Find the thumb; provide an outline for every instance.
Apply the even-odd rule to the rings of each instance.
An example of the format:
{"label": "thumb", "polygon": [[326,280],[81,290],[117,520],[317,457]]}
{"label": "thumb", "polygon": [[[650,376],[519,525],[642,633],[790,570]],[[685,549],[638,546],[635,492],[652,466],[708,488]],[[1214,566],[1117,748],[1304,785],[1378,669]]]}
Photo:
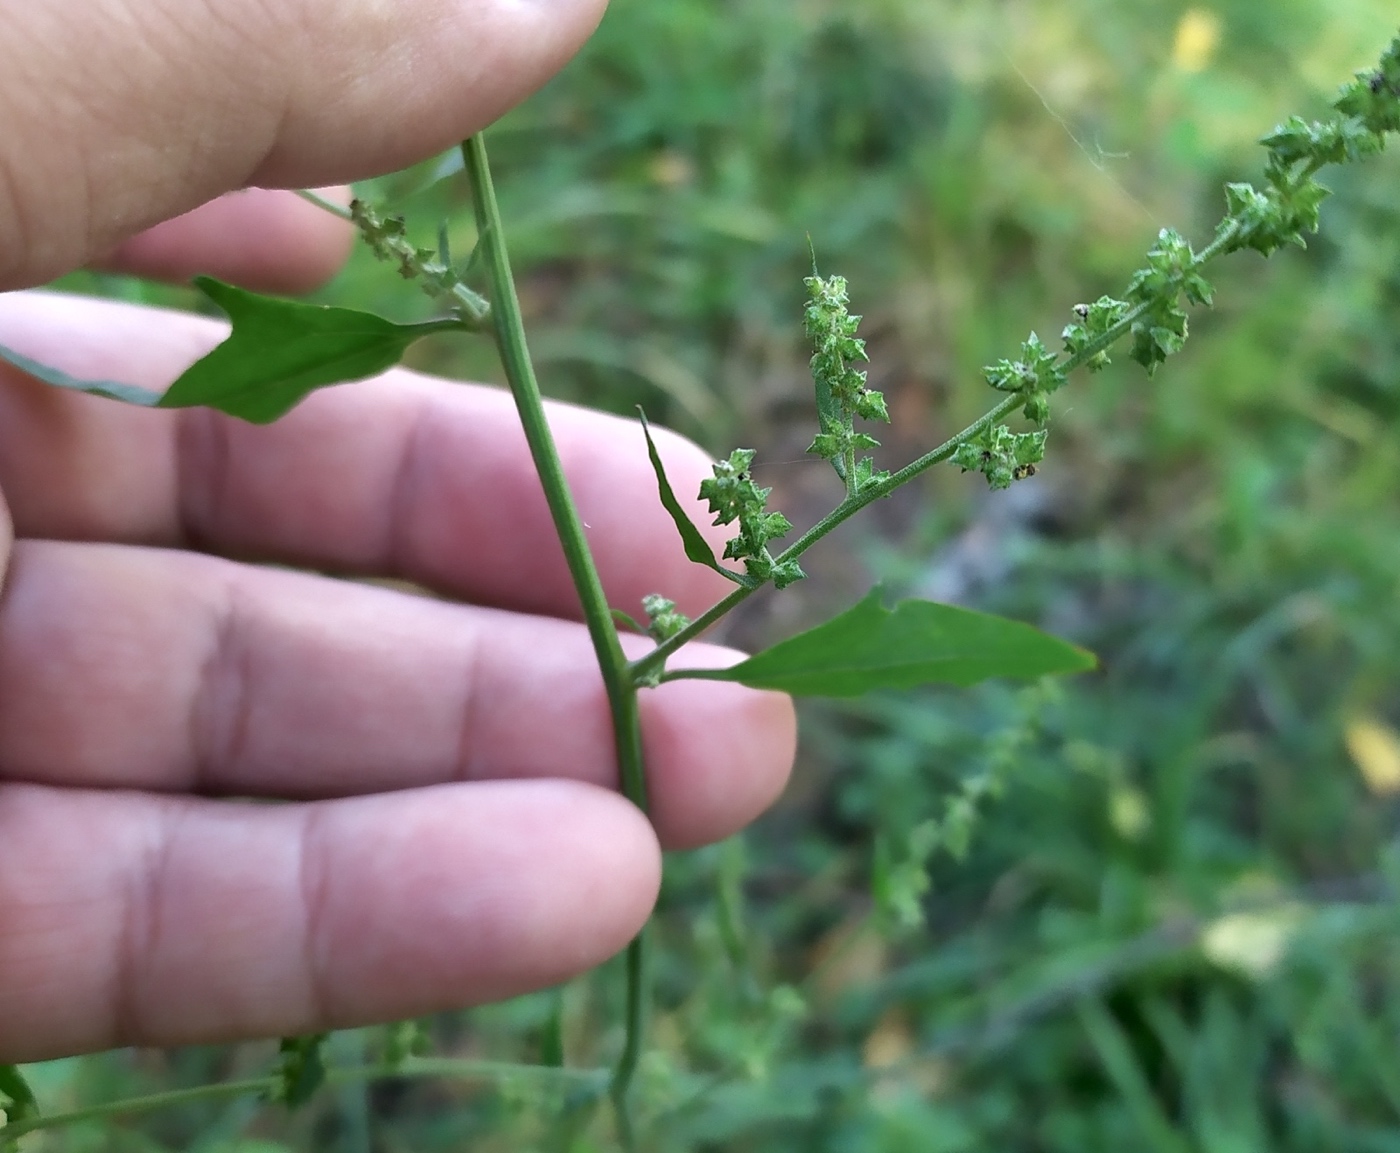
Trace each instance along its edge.
{"label": "thumb", "polygon": [[324,186],[392,171],[439,151],[482,127],[540,86],[576,51],[600,18],[606,0],[171,0],[0,0],[0,202],[0,290],[41,283],[107,252],[133,234],[235,188]]}

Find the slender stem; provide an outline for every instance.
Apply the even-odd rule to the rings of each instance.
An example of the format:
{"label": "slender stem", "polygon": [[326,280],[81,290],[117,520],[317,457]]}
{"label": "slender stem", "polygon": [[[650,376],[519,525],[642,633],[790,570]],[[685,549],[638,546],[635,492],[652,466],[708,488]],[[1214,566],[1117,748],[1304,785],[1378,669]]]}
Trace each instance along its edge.
{"label": "slender stem", "polygon": [[626,956],[625,1015],[625,1041],[623,1051],[614,1070],[610,1088],[623,1149],[629,1153],[636,1147],[628,1096],[640,1059],[645,1035],[650,983],[648,930],[645,926],[629,945]]}
{"label": "slender stem", "polygon": [[[961,445],[1004,419],[1025,402],[1020,395],[1009,395],[967,428],[883,480],[870,485],[857,494],[851,495],[774,559],[776,565],[795,559],[864,507],[884,497],[933,466],[950,458]],[[635,682],[655,676],[670,655],[701,634],[761,586],[741,588],[726,596],[672,637],[629,665],[628,672]],[[1120,321],[1056,366],[1067,375],[1122,338],[1154,305],[1149,301],[1129,311]],[[1191,268],[1199,269],[1222,253],[1238,234],[1239,223],[1231,219],[1208,246],[1196,255]],[[707,678],[702,670],[678,670],[662,675],[662,681]]]}
{"label": "slender stem", "polygon": [[194,1102],[269,1093],[279,1085],[280,1077],[269,1077],[203,1085],[99,1104],[62,1113],[48,1114],[11,1122],[0,1128],[0,1141],[10,1141],[31,1132],[57,1128],[106,1117],[142,1113]]}
{"label": "slender stem", "polygon": [[349,209],[322,196],[313,190],[305,189],[296,190],[296,195],[319,208],[346,221],[353,221],[353,216]]}
{"label": "slender stem", "polygon": [[445,318],[437,320],[421,322],[412,326],[420,335],[425,336],[443,332],[477,331],[470,323],[458,318]]}
{"label": "slender stem", "polygon": [[[606,690],[612,716],[617,759],[624,794],[645,812],[647,804],[646,783],[635,678],[628,675],[627,661],[549,428],[529,353],[483,137],[479,133],[462,143],[461,150],[470,182],[478,230],[491,281],[491,316],[501,359],[582,608]],[[626,1099],[640,1053],[645,1020],[646,936],[643,932],[629,945],[627,967],[627,1028],[625,1048],[614,1075],[612,1090],[621,1129],[631,1131]]]}
{"label": "slender stem", "polygon": [[549,428],[542,399],[529,354],[483,138],[479,133],[461,146],[471,185],[478,227],[482,236],[491,284],[493,322],[501,360],[581,605],[584,619],[597,656],[614,717],[619,759],[623,764],[624,784],[630,787],[638,782],[627,780],[627,772],[640,773],[640,739],[631,731],[636,717],[635,693],[624,673],[626,662],[579,514],[573,502],[561,462]]}
{"label": "slender stem", "polygon": [[[528,1079],[545,1084],[601,1085],[607,1071],[595,1069],[567,1069],[514,1063],[440,1058],[409,1058],[402,1063],[332,1068],[326,1072],[327,1086],[388,1079],[445,1078],[481,1081]],[[31,1132],[54,1129],[108,1117],[127,1116],[193,1103],[267,1094],[276,1090],[282,1082],[279,1076],[257,1078],[196,1086],[123,1099],[63,1112],[33,1117],[0,1126],[0,1142],[9,1141]]]}

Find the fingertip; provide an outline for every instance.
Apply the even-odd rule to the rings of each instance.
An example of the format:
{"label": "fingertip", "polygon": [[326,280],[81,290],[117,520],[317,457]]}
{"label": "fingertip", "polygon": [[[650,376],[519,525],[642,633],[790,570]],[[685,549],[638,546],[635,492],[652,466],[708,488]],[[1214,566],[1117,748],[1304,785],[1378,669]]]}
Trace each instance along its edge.
{"label": "fingertip", "polygon": [[[621,951],[644,925],[656,901],[661,879],[661,850],[646,818],[632,805],[608,790],[571,781],[536,779],[424,790],[421,803],[391,830],[380,828],[347,859],[327,863],[340,877],[322,914],[322,939],[334,954],[335,989],[328,1007],[329,1024],[361,1023],[506,998],[561,982],[599,964]],[[369,939],[356,929],[368,909],[383,910],[378,935]],[[358,841],[342,832],[337,843],[348,848]],[[367,859],[363,845],[371,845],[379,864]]]}
{"label": "fingertip", "polygon": [[[786,694],[753,689],[735,683],[679,679],[665,683],[643,705],[643,724],[649,762],[658,771],[686,774],[688,780],[659,782],[653,793],[652,817],[663,845],[669,849],[693,848],[732,836],[767,810],[785,790],[796,756],[797,724],[793,699]],[[693,645],[682,651],[682,663],[690,667],[727,667],[744,658],[743,653],[713,645]]]}
{"label": "fingertip", "polygon": [[271,806],[164,797],[132,790],[63,789],[8,783],[0,791],[0,903],[0,1060],[30,1062],[126,1044],[177,1045],[304,1033],[399,1019],[506,998],[559,983],[620,952],[647,919],[659,888],[660,852],[649,825],[636,809],[605,789],[554,780],[440,786],[305,805]]}

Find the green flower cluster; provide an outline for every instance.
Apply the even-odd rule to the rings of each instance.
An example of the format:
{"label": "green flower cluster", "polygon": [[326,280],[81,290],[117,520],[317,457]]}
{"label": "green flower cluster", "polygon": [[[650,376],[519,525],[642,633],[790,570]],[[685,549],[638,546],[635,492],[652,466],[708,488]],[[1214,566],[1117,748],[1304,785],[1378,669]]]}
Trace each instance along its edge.
{"label": "green flower cluster", "polygon": [[1294,115],[1259,142],[1269,151],[1262,192],[1249,183],[1229,184],[1226,190],[1228,213],[1217,234],[1224,241],[1223,251],[1251,248],[1267,255],[1288,244],[1306,247],[1304,234],[1318,231],[1320,206],[1330,191],[1315,180],[1314,174],[1325,165],[1357,161],[1383,151],[1387,133],[1400,131],[1400,37],[1396,37],[1374,71],[1357,74],[1332,103],[1337,115],[1324,121],[1308,122]]}
{"label": "green flower cluster", "polygon": [[724,559],[742,559],[749,576],[758,580],[772,580],[777,588],[783,588],[803,578],[805,574],[795,560],[778,563],[766,548],[769,541],[784,536],[793,526],[782,513],[766,511],[766,503],[772,488],[759,488],[753,481],[749,472],[755,453],[750,449],[735,449],[728,459],[713,465],[714,476],[701,483],[699,496],[709,502],[709,511],[716,514],[715,525],[739,524],[739,534],[727,542],[723,555]]}
{"label": "green flower cluster", "polygon": [[440,230],[438,251],[414,246],[408,239],[405,219],[399,215],[384,217],[363,201],[356,199],[350,204],[351,217],[362,237],[378,259],[397,264],[399,273],[405,280],[417,280],[425,293],[434,298],[451,297],[462,319],[477,327],[489,314],[489,302],[465,285],[452,263],[445,228]]}
{"label": "green flower cluster", "polygon": [[1104,296],[1092,304],[1075,306],[1078,322],[1065,327],[1061,336],[1071,360],[1062,366],[1067,370],[1083,362],[1092,372],[1106,367],[1110,362],[1106,348],[1120,333],[1120,326],[1126,322],[1134,343],[1129,354],[1152,376],[1161,363],[1183,348],[1189,332],[1187,315],[1181,300],[1193,305],[1210,305],[1213,294],[1212,287],[1199,272],[1203,259],[1175,229],[1161,229],[1154,247],[1148,252],[1146,266],[1135,273],[1122,300]]}
{"label": "green flower cluster", "polygon": [[281,1102],[290,1108],[295,1108],[306,1103],[324,1082],[326,1071],[323,1049],[329,1033],[323,1032],[314,1034],[283,1039],[280,1044],[277,1072],[278,1085],[270,1094],[271,1098]]}
{"label": "green flower cluster", "polygon": [[1006,489],[1015,481],[1034,475],[1038,463],[1043,460],[1047,435],[1046,430],[1014,435],[1004,423],[986,428],[977,436],[961,444],[950,459],[964,472],[975,471],[983,474],[992,490]]}
{"label": "green flower cluster", "polygon": [[856,336],[861,317],[848,314],[848,282],[840,275],[825,279],[815,274],[804,279],[809,299],[804,311],[804,327],[815,348],[810,364],[815,387],[820,430],[807,451],[829,461],[852,495],[888,477],[888,473],[875,472],[873,460],[856,456],[860,450],[876,447],[880,442],[867,434],[854,430],[855,418],[890,422],[883,394],[867,387],[867,374],[850,366],[857,362],[868,360],[864,341]]}
{"label": "green flower cluster", "polygon": [[[1359,73],[1333,101],[1334,117],[1313,123],[1293,116],[1259,142],[1268,150],[1263,190],[1245,182],[1226,185],[1227,212],[1209,246],[1198,254],[1176,230],[1164,228],[1121,299],[1107,297],[1075,307],[1076,321],[1063,328],[1064,360],[1050,353],[1033,333],[1023,346],[1019,360],[1001,359],[983,370],[990,386],[1024,398],[1023,415],[1042,426],[1049,415],[1048,395],[1064,383],[1067,372],[1082,365],[1095,372],[1109,365],[1108,347],[1122,335],[1132,335],[1131,356],[1152,376],[1160,364],[1183,348],[1189,333],[1186,305],[1210,305],[1214,291],[1199,271],[1213,257],[1247,248],[1268,255],[1288,244],[1306,247],[1305,234],[1318,230],[1320,205],[1330,192],[1314,176],[1325,165],[1356,161],[1383,151],[1387,134],[1400,131],[1400,37],[1395,38],[1375,70]],[[981,471],[996,489],[1033,472],[1043,450],[1043,433],[1017,436],[999,425],[962,444],[951,459],[966,471]]]}
{"label": "green flower cluster", "polygon": [[1182,297],[1192,305],[1210,305],[1213,295],[1213,287],[1199,274],[1199,259],[1189,243],[1175,229],[1161,229],[1157,242],[1147,255],[1147,265],[1134,275],[1127,290],[1127,303],[1137,311],[1130,330],[1133,340],[1130,356],[1152,376],[1160,364],[1183,347],[1188,335],[1188,317],[1181,303]]}
{"label": "green flower cluster", "polygon": [[1062,337],[1071,362],[1084,364],[1092,372],[1100,371],[1111,363],[1106,347],[1113,340],[1113,331],[1128,315],[1130,308],[1127,302],[1103,295],[1092,304],[1077,304],[1073,310],[1079,321],[1063,328]]}
{"label": "green flower cluster", "polygon": [[660,644],[680,632],[691,623],[686,615],[678,611],[675,602],[659,594],[652,593],[642,597],[642,605],[648,619],[647,633]]}
{"label": "green flower cluster", "polygon": [[1048,350],[1034,331],[1022,346],[1020,359],[1014,361],[1003,359],[983,369],[984,377],[991,386],[1000,391],[1015,393],[1024,400],[1023,415],[1038,425],[1044,425],[1049,415],[1049,395],[1065,383],[1065,373],[1058,367],[1056,355]]}

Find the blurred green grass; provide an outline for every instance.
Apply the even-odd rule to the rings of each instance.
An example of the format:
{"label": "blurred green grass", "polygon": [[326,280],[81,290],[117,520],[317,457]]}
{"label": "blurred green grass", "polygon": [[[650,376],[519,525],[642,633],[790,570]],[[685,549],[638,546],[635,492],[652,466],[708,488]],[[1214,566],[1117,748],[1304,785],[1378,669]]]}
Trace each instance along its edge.
{"label": "blurred green grass", "polygon": [[[813,563],[814,579],[737,622],[737,639],[759,645],[880,578],[896,590],[950,597],[1040,622],[1101,653],[1103,672],[1044,690],[911,694],[805,709],[802,757],[786,800],[740,841],[671,860],[660,914],[656,1042],[642,1073],[649,1150],[1115,1153],[1400,1151],[1399,840],[1385,762],[1388,725],[1400,723],[1400,437],[1400,164],[1394,154],[1330,179],[1323,235],[1306,251],[1221,265],[1216,309],[1193,316],[1193,342],[1153,380],[1120,366],[1061,392],[1047,462],[1036,480],[992,496],[950,468],[893,502]],[[628,413],[636,403],[722,454],[738,442],[760,449],[758,476],[799,524],[836,499],[823,465],[799,461],[812,424],[798,307],[810,233],[824,269],[848,276],[895,419],[884,460],[901,464],[989,406],[977,367],[1017,346],[1030,328],[1057,334],[1074,302],[1118,291],[1163,223],[1203,240],[1221,213],[1221,183],[1258,174],[1257,136],[1291,112],[1311,112],[1395,35],[1395,7],[1375,0],[1230,0],[1212,5],[876,0],[856,8],[811,0],[615,0],[598,36],[564,75],[492,131],[493,158],[542,378],[552,395]],[[609,1149],[606,1124],[574,1136],[554,1118],[567,1102],[438,1084],[334,1092],[291,1121],[253,1108],[192,1109],[34,1140],[32,1149]],[[257,1048],[85,1058],[34,1069],[39,1089],[54,1104],[242,1073],[269,1055]],[[434,1022],[440,1051],[536,1060],[553,1002],[545,995]],[[570,1063],[605,1063],[618,1048],[618,973],[607,969],[565,991],[564,1035]],[[376,183],[430,239],[445,213],[461,252],[473,239],[460,180],[430,166]],[[963,782],[992,771],[1006,788],[983,802],[962,856],[911,850]],[[362,253],[324,298],[406,315],[428,306]],[[424,345],[415,362],[429,371],[494,379],[488,346]],[[1345,739],[1371,722],[1370,789]]]}

